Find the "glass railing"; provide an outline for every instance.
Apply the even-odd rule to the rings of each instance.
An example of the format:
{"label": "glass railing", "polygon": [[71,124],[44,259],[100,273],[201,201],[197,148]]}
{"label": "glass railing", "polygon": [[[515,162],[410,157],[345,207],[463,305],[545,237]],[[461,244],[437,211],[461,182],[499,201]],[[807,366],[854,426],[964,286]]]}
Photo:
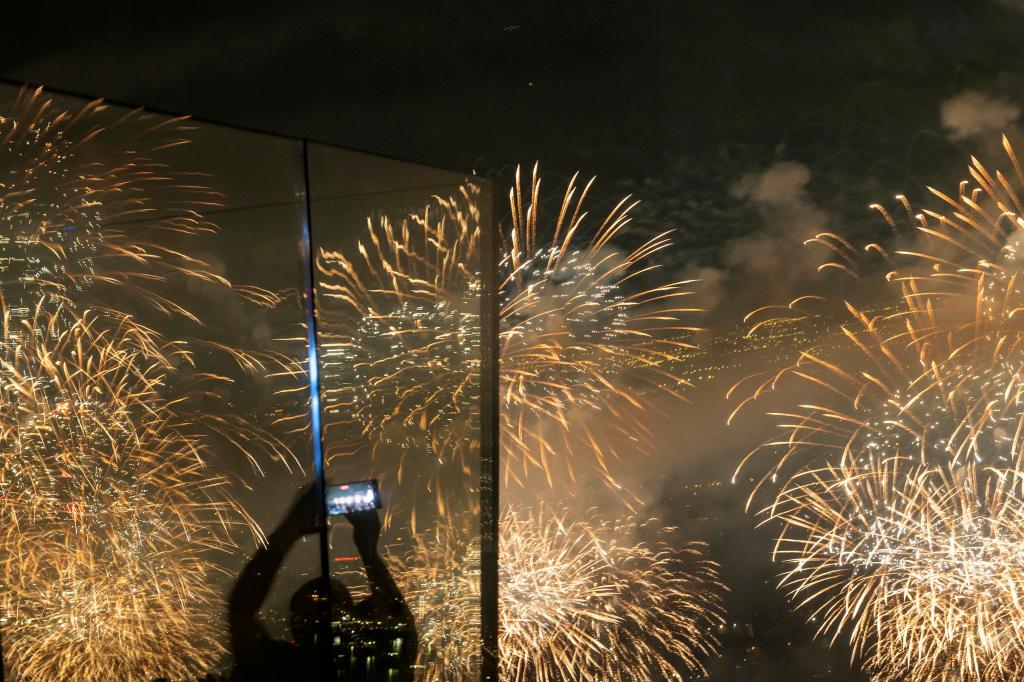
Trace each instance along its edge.
{"label": "glass railing", "polygon": [[[350,679],[481,679],[481,583],[493,586],[492,560],[481,560],[481,484],[495,438],[481,435],[492,384],[480,351],[494,346],[482,268],[492,261],[491,188],[478,178],[313,143],[7,85],[0,90],[0,267],[4,327],[0,363],[0,629],[4,680]],[[381,509],[325,517],[322,487],[376,479]]]}

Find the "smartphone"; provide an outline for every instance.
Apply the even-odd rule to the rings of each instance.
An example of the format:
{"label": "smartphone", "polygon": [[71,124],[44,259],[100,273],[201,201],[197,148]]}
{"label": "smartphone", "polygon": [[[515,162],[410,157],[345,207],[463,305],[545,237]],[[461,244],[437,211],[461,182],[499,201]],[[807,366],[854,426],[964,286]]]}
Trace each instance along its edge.
{"label": "smartphone", "polygon": [[329,516],[338,516],[353,512],[380,509],[382,505],[377,482],[376,480],[368,480],[327,487],[325,492],[327,512]]}

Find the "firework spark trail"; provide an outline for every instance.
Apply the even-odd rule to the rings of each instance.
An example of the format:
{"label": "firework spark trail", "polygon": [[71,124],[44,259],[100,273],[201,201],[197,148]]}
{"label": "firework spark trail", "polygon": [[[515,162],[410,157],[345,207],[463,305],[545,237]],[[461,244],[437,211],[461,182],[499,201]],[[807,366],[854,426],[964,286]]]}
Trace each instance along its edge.
{"label": "firework spark trail", "polygon": [[[524,484],[531,471],[544,475],[550,487],[585,470],[611,489],[618,490],[613,465],[650,449],[650,418],[659,395],[678,400],[687,384],[671,368],[691,346],[686,339],[697,330],[684,322],[696,309],[681,306],[688,282],[672,282],[638,291],[631,280],[649,274],[648,258],[671,245],[667,232],[624,254],[610,246],[626,227],[632,205],[626,198],[596,227],[585,223],[587,190],[570,182],[548,231],[550,240],[541,241],[540,180],[535,168],[531,185],[525,193],[518,178],[509,195],[511,223],[503,232],[501,303],[501,422],[505,481]],[[399,460],[378,462],[378,470],[417,480],[434,492],[440,514],[450,502],[445,482],[464,487],[466,446],[472,451],[479,390],[479,214],[474,187],[467,186],[458,197],[436,198],[428,208],[396,225],[386,219],[370,223],[354,254],[322,250],[317,261],[325,303],[321,306],[327,431],[356,432],[335,449],[334,457],[352,454],[367,446],[379,461],[396,452]]]}
{"label": "firework spark trail", "polygon": [[1016,472],[984,477],[973,464],[953,470],[921,466],[894,458],[806,471],[788,481],[771,515],[784,524],[775,557],[787,568],[780,583],[789,589],[793,600],[814,612],[821,632],[835,639],[848,630],[854,655],[878,680],[1015,680],[1024,670],[1024,607],[1018,598],[1024,583],[1024,479]]}
{"label": "firework spark trail", "polygon": [[[683,674],[705,674],[704,664],[717,648],[716,630],[723,623],[721,602],[725,589],[718,577],[717,566],[706,558],[707,548],[699,543],[669,544],[673,528],[654,531],[652,540],[639,539],[654,527],[634,520],[616,524],[570,519],[568,513],[534,512],[510,506],[501,517],[500,615],[502,679],[515,682],[569,680],[608,680],[614,682],[648,678],[683,679]],[[479,655],[479,564],[473,514],[464,514],[461,522],[419,539],[417,546],[399,565],[403,591],[416,616],[426,680],[460,679],[476,668]]]}
{"label": "firework spark trail", "polygon": [[[846,303],[850,315],[835,337],[781,369],[759,377],[740,407],[768,392],[799,392],[799,402],[774,413],[780,420],[779,434],[740,463],[745,468],[762,455],[770,455],[768,468],[750,496],[766,495],[765,516],[783,525],[775,555],[787,568],[782,578],[798,605],[816,616],[823,634],[850,637],[854,658],[880,680],[959,678],[982,681],[1016,678],[1024,672],[1024,626],[1019,599],[1024,564],[1019,533],[1023,503],[1021,479],[1024,426],[1022,329],[1019,322],[1022,297],[1019,240],[1021,203],[1014,185],[1024,181],[1016,155],[1004,139],[1013,172],[990,171],[973,158],[970,177],[953,196],[930,190],[951,212],[925,210],[915,213],[905,197],[897,197],[913,229],[908,241],[887,209],[874,205],[897,234],[896,248],[871,243],[863,252],[883,257],[888,285],[864,288],[891,303],[871,314]],[[871,270],[856,258],[857,250],[836,235],[818,235],[832,245],[846,273],[864,279]]]}
{"label": "firework spark trail", "polygon": [[22,680],[64,679],[103,680],[116,676],[197,675],[222,648],[216,613],[219,604],[213,580],[219,571],[216,555],[232,551],[236,526],[260,534],[253,520],[230,498],[229,481],[206,470],[211,445],[189,416],[179,414],[180,399],[163,399],[158,392],[171,368],[165,356],[143,354],[130,326],[119,336],[85,318],[76,319],[63,332],[31,334],[3,362],[0,412],[4,417],[0,512],[4,521],[0,544],[0,580],[5,614],[5,661]]}
{"label": "firework spark trail", "polygon": [[722,623],[721,600],[725,588],[718,579],[717,566],[703,557],[707,548],[698,543],[669,549],[667,530],[651,541],[637,540],[646,525],[633,520],[623,523],[570,520],[563,514],[519,511],[513,508],[503,513],[501,521],[500,610],[500,649],[503,680],[628,680],[661,676],[668,679],[683,679],[683,673],[705,673],[704,661],[718,646],[713,630]]}
{"label": "firework spark trail", "polygon": [[416,620],[419,648],[417,655],[423,682],[444,682],[471,678],[479,673],[481,648],[480,623],[480,591],[479,516],[465,512],[453,516],[432,531],[416,536],[414,549],[393,560],[400,588]]}
{"label": "firework spark trail", "polygon": [[[971,299],[977,295],[976,283],[980,277],[1016,291],[1015,280],[1019,272],[1020,230],[1024,225],[1021,215],[1024,208],[1015,185],[1024,184],[1024,173],[1014,150],[1004,135],[1003,146],[1012,167],[1008,173],[999,168],[992,172],[973,156],[968,171],[972,179],[961,181],[954,196],[930,187],[928,191],[940,201],[940,210],[925,209],[915,212],[907,198],[899,194],[896,198],[917,242],[912,247],[894,248],[891,254],[879,244],[868,245],[893,266],[890,278],[904,288],[904,294],[914,297],[930,297],[937,301],[941,296],[964,292]],[[904,231],[886,208],[874,203],[871,207],[878,212],[897,235]],[[915,292],[917,285],[924,285],[926,292]]]}
{"label": "firework spark trail", "polygon": [[277,353],[248,351],[201,339],[168,339],[121,309],[150,310],[199,323],[176,284],[197,280],[268,308],[280,303],[280,295],[257,287],[232,285],[211,264],[189,254],[193,238],[217,231],[206,215],[220,205],[220,195],[206,187],[200,174],[178,172],[160,160],[164,150],[188,142],[185,119],[168,119],[136,111],[119,114],[97,100],[73,110],[62,109],[37,90],[24,90],[0,120],[0,164],[6,172],[0,190],[0,278],[2,282],[3,338],[0,342],[0,516],[4,520],[0,552],[5,658],[14,674],[25,680],[196,677],[222,650],[216,589],[223,555],[235,551],[241,533],[264,541],[256,524],[231,497],[232,481],[210,472],[206,465],[227,451],[246,458],[258,474],[271,459],[288,466],[298,461],[281,440],[236,413],[204,409],[233,377],[203,370],[196,350],[224,354],[246,373],[302,375],[295,361]]}
{"label": "firework spark trail", "polygon": [[[6,174],[0,189],[0,276],[8,305],[31,308],[41,294],[63,298],[67,304],[78,305],[94,287],[96,302],[112,291],[127,292],[165,313],[184,316],[197,323],[199,319],[171,296],[159,292],[157,286],[173,276],[194,278],[231,289],[232,285],[208,263],[169,245],[170,241],[214,233],[218,230],[205,214],[221,205],[222,196],[203,185],[203,175],[173,170],[158,158],[163,151],[187,143],[187,119],[169,119],[137,110],[116,114],[98,99],[73,110],[61,109],[40,90],[24,89],[0,120],[0,163]],[[281,297],[255,286],[233,287],[241,296],[265,306],[277,305]]]}

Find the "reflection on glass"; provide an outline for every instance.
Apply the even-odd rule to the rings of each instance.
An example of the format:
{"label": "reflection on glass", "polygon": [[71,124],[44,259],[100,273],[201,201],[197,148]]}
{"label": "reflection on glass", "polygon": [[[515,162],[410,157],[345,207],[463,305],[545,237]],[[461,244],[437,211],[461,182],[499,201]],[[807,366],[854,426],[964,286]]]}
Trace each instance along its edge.
{"label": "reflection on glass", "polygon": [[[310,150],[311,207],[317,274],[317,306],[327,478],[332,485],[378,477],[385,508],[384,552],[415,619],[418,642],[417,679],[438,680],[479,678],[480,640],[479,454],[480,444],[480,281],[481,187],[456,174],[314,146]],[[373,590],[373,578],[348,569],[358,557],[344,535],[332,532],[331,560],[335,576],[353,591]]]}
{"label": "reflection on glass", "polygon": [[[410,679],[420,650],[420,671],[432,670],[439,643],[422,647],[404,592],[413,592],[415,571],[440,569],[475,586],[476,601],[442,624],[421,599],[413,602],[425,633],[453,628],[461,645],[479,641],[478,457],[479,279],[475,241],[479,239],[478,187],[457,175],[320,147],[310,156],[313,219],[319,228],[324,365],[329,476],[341,483],[380,477],[386,523],[371,508],[330,518],[331,576],[320,576],[315,516],[309,512],[310,423],[299,240],[307,195],[299,143],[31,91],[9,90],[2,106],[0,269],[4,339],[0,345],[0,415],[4,445],[0,468],[0,615],[5,670],[18,680],[192,679],[207,675],[263,680],[273,667],[353,679]],[[461,676],[472,677],[479,646],[458,664]],[[349,251],[368,231],[379,252]],[[458,535],[459,551],[442,547],[440,538]],[[335,266],[363,280],[333,279]],[[415,559],[432,542],[429,557]]]}
{"label": "reflection on glass", "polygon": [[396,559],[398,578],[404,595],[417,619],[420,647],[419,679],[439,682],[454,679],[474,679],[479,675],[481,650],[480,629],[481,603],[479,521],[477,513],[464,512],[450,517],[429,531],[417,535],[414,548]]}
{"label": "reflection on glass", "polygon": [[477,483],[466,476],[478,449],[476,429],[479,398],[480,286],[477,265],[480,234],[475,188],[467,185],[464,196],[435,198],[409,215],[399,215],[398,222],[386,213],[356,233],[360,241],[352,253],[327,249],[321,232],[318,261],[325,425],[330,446],[347,449],[341,456],[368,460],[392,493],[390,510],[404,507],[412,533],[417,531],[417,513],[430,519],[468,501]]}
{"label": "reflection on glass", "polygon": [[276,187],[277,207],[247,212],[244,193],[220,191],[218,171],[236,172],[235,189],[240,169],[209,164],[210,141],[288,160],[293,145],[210,127],[199,131],[185,121],[48,95],[39,90],[3,91],[0,166],[4,181],[0,198],[3,339],[0,343],[0,439],[0,621],[5,669],[15,680],[191,679],[223,668],[227,649],[223,611],[226,583],[253,543],[264,541],[260,524],[268,509],[252,510],[247,496],[268,477],[300,469],[294,446],[303,439],[303,402],[274,396],[277,391],[301,389],[304,375],[288,345],[271,342],[301,316],[288,266],[275,275],[242,267],[224,248],[240,236],[223,229],[242,218],[251,236],[276,230],[293,248],[297,225],[291,177],[270,174],[262,189]]}
{"label": "reflection on glass", "polygon": [[[377,547],[382,523],[376,509],[351,511],[343,516],[353,527],[353,537],[366,578],[369,593],[357,601],[341,581],[318,576],[304,584],[292,595],[289,604],[289,638],[276,639],[260,621],[258,613],[291,547],[305,536],[317,533],[318,491],[312,484],[301,494],[268,539],[267,547],[258,549],[240,575],[230,594],[231,647],[236,663],[231,680],[324,679],[380,681],[412,680],[417,648],[417,632],[411,612]],[[323,638],[327,638],[329,659],[324,657]]]}

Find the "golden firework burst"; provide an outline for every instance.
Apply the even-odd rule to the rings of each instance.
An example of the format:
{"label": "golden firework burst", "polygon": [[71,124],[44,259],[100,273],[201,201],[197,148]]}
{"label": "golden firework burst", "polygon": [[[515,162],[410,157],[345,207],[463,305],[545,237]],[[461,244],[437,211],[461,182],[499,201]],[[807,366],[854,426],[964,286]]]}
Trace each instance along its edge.
{"label": "golden firework burst", "polygon": [[1014,470],[994,476],[973,464],[956,467],[926,467],[914,462],[872,457],[866,462],[805,471],[788,481],[770,515],[783,524],[775,555],[786,569],[781,581],[796,602],[814,614],[820,631],[834,641],[848,632],[854,656],[879,680],[939,680],[956,679],[987,681],[1014,679],[1024,672],[1024,609],[1018,596],[1024,584],[1024,501],[1021,475]]}
{"label": "golden firework burst", "polygon": [[179,411],[181,400],[160,395],[171,365],[154,337],[141,338],[138,325],[93,324],[94,316],[75,317],[61,309],[48,318],[40,316],[35,333],[26,329],[19,346],[5,346],[0,400],[2,460],[0,464],[0,581],[5,616],[5,662],[21,680],[51,680],[73,676],[87,681],[120,677],[195,676],[220,652],[215,581],[220,556],[235,549],[235,527],[246,528],[260,537],[258,527],[231,498],[228,480],[205,470],[212,444],[193,419]]}
{"label": "golden firework burst", "polygon": [[[549,485],[576,478],[584,472],[617,491],[614,463],[650,449],[652,415],[661,396],[678,401],[687,382],[673,372],[674,364],[691,346],[687,339],[696,329],[684,321],[696,310],[682,305],[687,282],[670,282],[650,288],[634,287],[633,282],[653,269],[647,259],[671,245],[666,232],[623,254],[611,244],[626,227],[633,204],[624,198],[599,224],[589,225],[584,207],[590,184],[582,188],[571,180],[542,242],[540,180],[536,170],[526,193],[518,178],[509,195],[511,222],[503,231],[500,350],[500,380],[503,480],[523,484],[532,470],[545,477]],[[386,218],[371,222],[353,254],[322,250],[317,260],[325,298],[321,313],[328,432],[352,434],[338,439],[332,455],[349,455],[369,447],[382,474],[392,471],[434,491],[439,512],[448,504],[446,483],[463,489],[466,469],[465,453],[475,447],[474,430],[479,394],[479,214],[476,189],[468,184],[457,197],[436,198],[423,212],[410,214],[398,226]]]}
{"label": "golden firework burst", "polygon": [[[773,391],[789,406],[772,413],[780,418],[779,433],[740,464],[749,467],[753,457],[770,454],[769,465],[750,498],[766,495],[765,516],[782,524],[775,557],[787,566],[782,579],[798,605],[813,614],[823,635],[849,637],[855,659],[880,680],[1011,679],[1021,674],[1020,552],[1021,474],[1024,421],[1020,269],[1018,259],[1021,202],[1015,188],[1024,178],[1014,152],[1004,138],[1012,172],[990,171],[975,159],[955,197],[931,190],[952,211],[914,210],[905,197],[897,197],[912,227],[912,240],[899,233],[892,249],[873,243],[864,250],[884,258],[887,280],[896,286],[865,288],[885,304],[868,314],[847,303],[849,316],[828,342],[800,353],[794,362],[762,378],[743,404]],[[858,262],[855,248],[836,235],[819,235],[844,262],[843,270],[863,279],[872,271]],[[897,234],[900,226],[885,208],[875,205]]]}
{"label": "golden firework burst", "polygon": [[[516,682],[530,680],[627,680],[659,677],[682,680],[684,674],[706,674],[705,663],[717,648],[716,629],[723,623],[721,601],[725,589],[718,577],[717,565],[706,558],[707,548],[699,543],[669,543],[670,529],[656,530],[637,520],[615,523],[574,520],[564,513],[532,512],[510,508],[501,517],[500,612],[500,640],[502,677]],[[653,539],[641,539],[650,530]]]}

